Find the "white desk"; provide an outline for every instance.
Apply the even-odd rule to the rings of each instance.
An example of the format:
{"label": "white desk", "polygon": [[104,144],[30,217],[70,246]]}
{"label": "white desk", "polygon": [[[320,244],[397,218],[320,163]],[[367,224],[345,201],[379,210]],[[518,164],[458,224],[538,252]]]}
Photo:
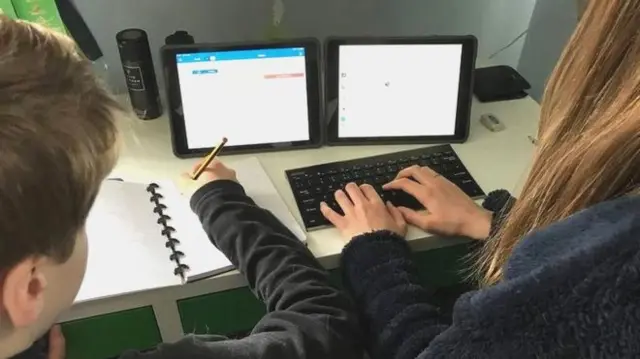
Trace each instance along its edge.
{"label": "white desk", "polygon": [[[485,191],[501,188],[517,193],[526,173],[534,147],[527,136],[536,136],[539,113],[539,105],[530,98],[521,100],[488,104],[473,103],[471,133],[467,143],[452,146],[470,172]],[[124,147],[114,175],[123,179],[148,182],[164,178],[175,179],[183,172],[191,168],[197,159],[181,160],[174,157],[171,150],[168,119],[164,117],[153,121],[141,121],[134,118],[122,119],[122,129],[124,136]],[[153,306],[163,340],[172,341],[183,336],[176,304],[176,300],[243,286],[245,282],[237,272],[233,271],[213,278],[179,287],[162,289],[77,305],[63,317],[63,321],[88,317],[149,305]],[[390,146],[369,146],[329,147],[317,149],[266,153],[249,155],[226,156],[221,159],[232,168],[234,160],[250,156],[258,157],[281,195],[298,222],[302,223],[293,195],[284,174],[285,170],[319,163],[350,159],[422,147],[418,145],[406,146],[394,145]],[[326,268],[336,268],[343,243],[334,228],[308,232],[308,247]],[[422,250],[460,243],[464,239],[438,238],[412,228],[409,234],[411,246],[416,250]],[[477,122],[480,115],[488,112],[496,114],[506,125],[506,131],[491,133]]]}

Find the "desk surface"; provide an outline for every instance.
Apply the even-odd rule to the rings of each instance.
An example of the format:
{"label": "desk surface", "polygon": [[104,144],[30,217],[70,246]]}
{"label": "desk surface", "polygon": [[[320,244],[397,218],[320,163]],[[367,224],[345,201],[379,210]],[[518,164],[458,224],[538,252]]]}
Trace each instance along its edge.
{"label": "desk surface", "polygon": [[[481,104],[474,100],[472,111],[470,137],[466,143],[452,146],[476,180],[485,191],[502,188],[517,192],[524,179],[534,147],[527,136],[536,136],[539,113],[539,105],[530,98],[520,100],[487,104]],[[175,179],[184,171],[189,170],[198,159],[182,160],[172,155],[168,119],[162,118],[145,122],[134,118],[123,118],[121,128],[125,139],[120,159],[113,175],[128,180],[149,182],[160,179]],[[350,159],[422,147],[418,145],[375,146],[324,147],[319,149],[301,150],[221,157],[222,161],[232,167],[234,161],[253,156],[258,157],[273,183],[298,222],[302,223],[293,195],[285,176],[284,170],[320,163]],[[244,281],[236,271],[180,287],[162,289],[76,305],[63,319],[69,320],[152,304],[158,316],[159,306],[170,306],[175,300],[228,289],[244,285]],[[326,268],[336,268],[339,254],[345,245],[334,228],[308,232],[308,247]],[[463,239],[437,238],[413,228],[409,232],[410,243],[414,249],[420,250],[458,243]],[[493,133],[481,126],[478,120],[480,115],[488,112],[493,113],[504,122],[506,129],[501,132]]]}
{"label": "desk surface", "polygon": [[[526,171],[533,147],[527,136],[535,137],[539,112],[539,105],[530,99],[488,104],[474,102],[472,114],[470,137],[466,143],[452,145],[470,172],[485,191],[501,188],[516,191]],[[123,119],[123,128],[125,136],[124,149],[114,175],[129,180],[150,181],[166,178],[174,179],[193,165],[198,159],[182,160],[173,156],[170,145],[170,136],[167,118],[163,118],[150,121],[142,121],[135,119]],[[247,157],[258,157],[285,202],[300,224],[303,224],[293,196],[285,175],[284,170],[322,163],[356,158],[421,147],[425,145],[395,145],[387,146],[373,146],[325,147],[320,149],[300,150],[243,155],[224,156],[220,159],[232,168],[234,161]],[[338,254],[344,246],[335,229],[322,229],[308,233],[308,244],[311,251],[320,259]],[[496,114],[506,125],[506,131],[492,133],[478,123],[480,115],[488,112]],[[410,240],[424,238],[429,235],[416,229],[411,229],[409,236]],[[325,262],[325,265],[334,266]]]}

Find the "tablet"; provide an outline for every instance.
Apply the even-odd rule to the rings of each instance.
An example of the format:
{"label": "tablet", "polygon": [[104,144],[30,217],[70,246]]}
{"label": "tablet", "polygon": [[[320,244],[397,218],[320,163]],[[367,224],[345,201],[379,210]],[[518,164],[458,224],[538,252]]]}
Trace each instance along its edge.
{"label": "tablet", "polygon": [[301,39],[273,42],[230,44],[202,44],[167,46],[160,49],[166,85],[174,155],[181,157],[199,156],[209,151],[219,143],[223,137],[228,137],[228,143],[220,154],[257,152],[321,146],[320,44],[314,39]]}
{"label": "tablet", "polygon": [[448,37],[374,38],[333,38],[326,41],[326,85],[327,113],[327,143],[332,144],[366,144],[445,143],[464,142],[469,134],[473,71],[475,66],[477,39],[472,36]]}

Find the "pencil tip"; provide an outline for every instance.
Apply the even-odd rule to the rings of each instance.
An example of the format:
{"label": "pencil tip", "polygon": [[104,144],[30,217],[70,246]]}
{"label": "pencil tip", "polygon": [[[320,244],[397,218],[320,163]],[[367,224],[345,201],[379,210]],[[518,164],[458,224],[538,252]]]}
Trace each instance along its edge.
{"label": "pencil tip", "polygon": [[223,137],[222,142],[225,143],[229,140],[225,137]]}

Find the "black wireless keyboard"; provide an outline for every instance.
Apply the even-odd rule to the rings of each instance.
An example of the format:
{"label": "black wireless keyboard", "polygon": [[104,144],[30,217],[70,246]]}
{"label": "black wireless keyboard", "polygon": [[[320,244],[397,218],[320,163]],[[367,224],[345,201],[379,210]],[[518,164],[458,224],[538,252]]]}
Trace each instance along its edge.
{"label": "black wireless keyboard", "polygon": [[329,225],[328,221],[324,218],[319,209],[320,202],[324,201],[335,210],[342,213],[334,198],[335,191],[344,188],[348,183],[353,182],[359,185],[366,183],[372,185],[385,201],[391,201],[394,205],[408,207],[414,209],[423,209],[422,205],[411,196],[401,191],[382,191],[382,185],[389,182],[395,178],[399,170],[413,165],[428,166],[460,187],[466,194],[475,199],[486,195],[471,176],[450,145],[430,147],[345,161],[322,164],[309,167],[287,170],[286,174],[306,228],[311,229]]}

